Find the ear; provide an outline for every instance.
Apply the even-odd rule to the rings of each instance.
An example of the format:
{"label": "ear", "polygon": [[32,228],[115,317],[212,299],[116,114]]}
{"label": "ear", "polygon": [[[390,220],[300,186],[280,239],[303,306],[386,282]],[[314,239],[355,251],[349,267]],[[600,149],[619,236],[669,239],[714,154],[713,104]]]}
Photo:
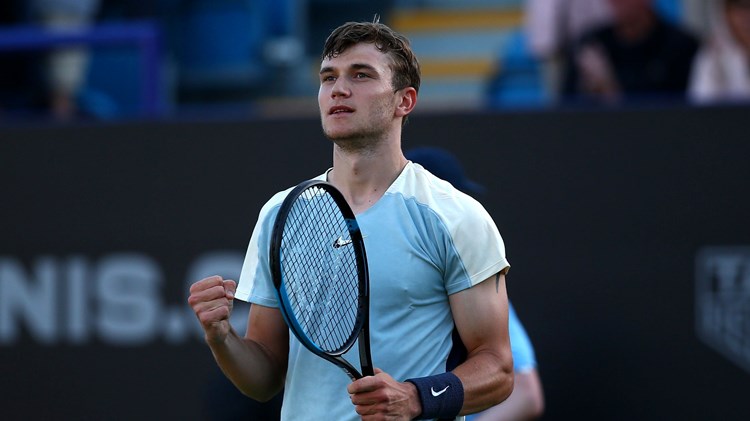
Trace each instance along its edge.
{"label": "ear", "polygon": [[405,117],[413,110],[416,105],[417,101],[417,92],[415,88],[411,87],[408,87],[396,92],[397,97],[400,98],[400,102],[397,105],[394,116],[398,117]]}

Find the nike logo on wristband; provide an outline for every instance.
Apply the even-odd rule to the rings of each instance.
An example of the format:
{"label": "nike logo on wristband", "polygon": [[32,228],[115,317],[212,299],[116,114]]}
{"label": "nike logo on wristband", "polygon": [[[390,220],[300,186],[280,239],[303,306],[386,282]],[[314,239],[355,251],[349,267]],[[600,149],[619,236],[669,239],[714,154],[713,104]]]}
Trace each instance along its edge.
{"label": "nike logo on wristband", "polygon": [[447,389],[451,386],[446,386],[445,388],[441,390],[436,392],[434,389],[434,388],[431,387],[431,393],[433,397],[437,397],[447,391]]}

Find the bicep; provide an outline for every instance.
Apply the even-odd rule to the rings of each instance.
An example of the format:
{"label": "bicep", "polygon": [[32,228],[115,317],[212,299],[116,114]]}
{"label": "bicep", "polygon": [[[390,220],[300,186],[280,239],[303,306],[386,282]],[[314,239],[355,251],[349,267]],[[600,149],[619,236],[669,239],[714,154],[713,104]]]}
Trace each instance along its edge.
{"label": "bicep", "polygon": [[502,356],[510,351],[508,332],[508,304],[504,274],[499,273],[472,287],[451,295],[449,299],[456,327],[469,355],[481,351],[490,351]]}
{"label": "bicep", "polygon": [[268,307],[256,304],[252,304],[250,309],[245,338],[254,342],[260,346],[281,373],[285,373],[286,369],[289,349],[289,337],[288,329],[278,308]]}
{"label": "bicep", "polygon": [[508,332],[508,304],[505,286],[505,277],[501,272],[468,289],[454,294],[449,298],[456,328],[467,351],[467,359],[452,371],[461,379],[464,389],[464,398],[463,413],[471,413],[483,410],[499,403],[512,392],[513,363]]}

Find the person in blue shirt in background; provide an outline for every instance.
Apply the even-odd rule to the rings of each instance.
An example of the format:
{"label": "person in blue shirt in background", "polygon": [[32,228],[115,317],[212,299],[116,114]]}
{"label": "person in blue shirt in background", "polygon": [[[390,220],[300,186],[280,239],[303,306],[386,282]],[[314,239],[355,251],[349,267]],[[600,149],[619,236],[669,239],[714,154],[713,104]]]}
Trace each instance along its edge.
{"label": "person in blue shirt in background", "polygon": [[[511,304],[509,308],[509,332],[514,368],[514,388],[512,394],[502,403],[477,414],[467,416],[466,421],[501,421],[533,420],[542,416],[544,409],[544,395],[540,376],[537,369],[537,363],[533,346],[527,333]],[[467,177],[461,164],[456,157],[446,150],[435,147],[421,147],[409,150],[405,154],[406,158],[420,165],[438,177],[450,182],[454,187],[476,198],[480,198],[485,189],[479,184],[471,180]]]}

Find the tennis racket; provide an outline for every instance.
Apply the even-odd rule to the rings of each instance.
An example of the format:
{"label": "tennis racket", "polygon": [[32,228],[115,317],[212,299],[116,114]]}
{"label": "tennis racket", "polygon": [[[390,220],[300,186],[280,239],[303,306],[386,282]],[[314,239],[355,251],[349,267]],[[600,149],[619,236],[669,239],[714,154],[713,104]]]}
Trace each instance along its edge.
{"label": "tennis racket", "polygon": [[[363,239],[353,212],[340,192],[331,184],[318,180],[309,180],[294,187],[281,205],[272,230],[270,250],[270,266],[283,317],[290,330],[308,350],[342,368],[352,380],[373,374],[369,340],[369,279]],[[342,355],[351,349],[358,341],[361,373]]]}

